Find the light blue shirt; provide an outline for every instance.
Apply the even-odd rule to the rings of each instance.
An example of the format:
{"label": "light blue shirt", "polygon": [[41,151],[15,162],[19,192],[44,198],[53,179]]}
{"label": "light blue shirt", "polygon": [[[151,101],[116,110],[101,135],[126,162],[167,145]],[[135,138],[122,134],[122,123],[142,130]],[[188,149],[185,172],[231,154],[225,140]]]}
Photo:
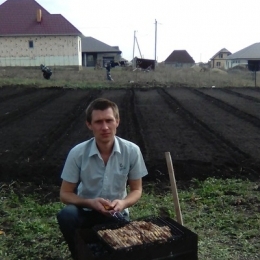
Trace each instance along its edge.
{"label": "light blue shirt", "polygon": [[79,183],[77,194],[81,197],[90,199],[98,197],[101,197],[112,201],[116,199],[123,199],[127,196],[126,185],[127,180],[136,180],[141,178],[148,174],[140,148],[135,144],[129,141],[123,139],[116,136],[115,139],[113,150],[106,165],[105,164],[96,145],[95,138],[89,140],[79,144],[73,148],[69,153],[62,172],[61,178],[66,181],[73,183]]}

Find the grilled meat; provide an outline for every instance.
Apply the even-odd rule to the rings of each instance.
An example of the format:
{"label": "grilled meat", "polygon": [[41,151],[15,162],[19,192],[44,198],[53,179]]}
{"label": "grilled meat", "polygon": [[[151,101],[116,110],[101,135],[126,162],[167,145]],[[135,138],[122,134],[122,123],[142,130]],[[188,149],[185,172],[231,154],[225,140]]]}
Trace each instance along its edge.
{"label": "grilled meat", "polygon": [[171,231],[168,226],[159,226],[151,222],[141,221],[134,221],[122,227],[117,229],[111,229],[99,230],[98,233],[109,245],[116,249],[134,246],[135,245],[140,245],[145,243],[156,242],[154,241],[162,242],[172,237]]}

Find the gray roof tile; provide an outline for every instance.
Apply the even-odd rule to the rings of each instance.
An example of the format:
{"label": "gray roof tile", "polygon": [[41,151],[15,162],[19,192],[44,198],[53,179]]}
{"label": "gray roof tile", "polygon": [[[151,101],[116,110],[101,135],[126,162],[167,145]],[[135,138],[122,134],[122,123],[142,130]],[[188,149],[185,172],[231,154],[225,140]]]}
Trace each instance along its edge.
{"label": "gray roof tile", "polygon": [[113,47],[106,44],[92,37],[82,37],[81,41],[82,43],[82,52],[97,52],[101,53],[102,52],[117,53],[121,54],[122,53],[117,46]]}
{"label": "gray roof tile", "polygon": [[227,59],[260,59],[260,42],[256,43],[255,43],[229,56],[228,57]]}

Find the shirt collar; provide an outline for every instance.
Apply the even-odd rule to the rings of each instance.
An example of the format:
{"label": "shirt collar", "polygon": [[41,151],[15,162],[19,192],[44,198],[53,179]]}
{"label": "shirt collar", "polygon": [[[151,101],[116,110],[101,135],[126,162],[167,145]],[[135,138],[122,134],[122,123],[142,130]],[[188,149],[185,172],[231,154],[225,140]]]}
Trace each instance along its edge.
{"label": "shirt collar", "polygon": [[118,139],[115,135],[115,140],[113,150],[112,152],[117,152],[121,154],[121,151]]}
{"label": "shirt collar", "polygon": [[[100,153],[97,147],[96,143],[95,138],[92,138],[92,142],[90,150],[89,157],[90,157],[96,154],[99,155],[100,155]],[[115,152],[117,152],[121,154],[121,151],[117,137],[115,135],[114,144],[114,148],[113,146],[112,155]]]}

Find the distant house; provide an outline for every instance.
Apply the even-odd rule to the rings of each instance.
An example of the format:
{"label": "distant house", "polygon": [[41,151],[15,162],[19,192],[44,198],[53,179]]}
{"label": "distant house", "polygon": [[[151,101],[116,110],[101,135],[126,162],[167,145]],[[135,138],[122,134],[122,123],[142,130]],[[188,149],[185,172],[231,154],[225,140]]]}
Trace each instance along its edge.
{"label": "distant house", "polygon": [[226,61],[226,68],[229,69],[239,65],[242,66],[248,66],[248,63],[256,63],[254,62],[260,63],[260,41],[259,43],[255,43],[229,56],[228,57]]}
{"label": "distant house", "polygon": [[166,66],[179,67],[190,67],[194,65],[196,63],[186,50],[174,50],[168,57],[164,62],[164,63]]}
{"label": "distant house", "polygon": [[226,66],[226,60],[229,55],[231,55],[231,52],[229,51],[225,48],[222,49],[213,56],[210,60],[210,67],[213,68],[220,68],[224,69]]}
{"label": "distant house", "polygon": [[118,46],[113,47],[106,44],[92,37],[82,37],[81,41],[82,43],[82,66],[87,67],[104,67],[106,62],[111,61],[117,61],[121,60],[121,54],[122,52],[120,51]]}
{"label": "distant house", "polygon": [[40,66],[40,64],[44,64],[47,66],[74,66],[78,67],[82,65],[81,50],[81,39],[82,33],[69,22],[60,14],[51,14],[34,0],[8,0],[0,5],[0,66]]}

